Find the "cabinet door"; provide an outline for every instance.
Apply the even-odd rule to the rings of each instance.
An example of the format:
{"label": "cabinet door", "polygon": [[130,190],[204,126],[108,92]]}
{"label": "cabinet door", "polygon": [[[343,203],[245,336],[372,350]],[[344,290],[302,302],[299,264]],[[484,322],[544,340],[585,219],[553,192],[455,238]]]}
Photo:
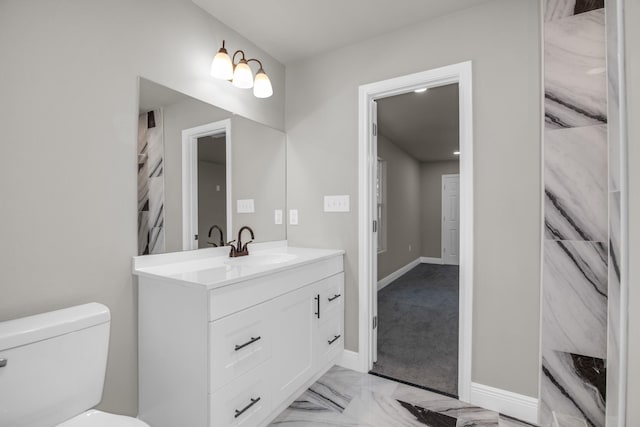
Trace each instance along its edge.
{"label": "cabinet door", "polygon": [[317,327],[316,311],[317,313],[318,285],[310,285],[279,297],[276,304],[274,349],[273,350],[275,366],[274,374],[275,392],[275,400],[280,402],[285,400],[308,380],[313,373],[314,332]]}

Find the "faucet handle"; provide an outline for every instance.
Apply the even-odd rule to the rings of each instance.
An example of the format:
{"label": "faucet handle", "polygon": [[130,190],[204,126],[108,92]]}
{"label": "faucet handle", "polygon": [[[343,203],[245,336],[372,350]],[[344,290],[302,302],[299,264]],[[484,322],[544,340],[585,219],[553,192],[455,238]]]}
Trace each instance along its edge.
{"label": "faucet handle", "polygon": [[250,242],[246,242],[240,250],[245,251],[247,251],[248,250],[247,245],[253,242],[253,240],[248,241]]}

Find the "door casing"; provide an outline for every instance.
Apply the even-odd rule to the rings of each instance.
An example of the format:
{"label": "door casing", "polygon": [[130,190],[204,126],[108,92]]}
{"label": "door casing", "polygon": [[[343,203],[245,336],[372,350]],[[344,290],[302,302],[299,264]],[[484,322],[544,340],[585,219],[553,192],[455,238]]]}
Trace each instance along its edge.
{"label": "door casing", "polygon": [[473,249],[473,146],[472,93],[472,62],[468,61],[435,69],[360,86],[359,91],[359,205],[358,232],[359,345],[357,365],[360,372],[368,372],[372,367],[375,354],[374,323],[375,304],[377,295],[376,240],[373,225],[376,218],[375,181],[377,150],[373,128],[374,118],[373,100],[401,94],[425,87],[429,88],[457,83],[459,87],[460,165],[460,301],[458,380],[458,393],[460,400],[468,401],[471,387],[473,271],[474,256]]}

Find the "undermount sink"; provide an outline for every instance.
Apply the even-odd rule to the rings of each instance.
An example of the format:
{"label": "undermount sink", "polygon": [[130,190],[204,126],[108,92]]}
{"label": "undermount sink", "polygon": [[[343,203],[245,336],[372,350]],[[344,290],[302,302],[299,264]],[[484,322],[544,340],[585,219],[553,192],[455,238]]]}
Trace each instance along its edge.
{"label": "undermount sink", "polygon": [[224,263],[233,266],[263,266],[279,264],[295,260],[297,256],[293,254],[281,253],[265,253],[263,254],[258,253],[245,256],[227,259]]}

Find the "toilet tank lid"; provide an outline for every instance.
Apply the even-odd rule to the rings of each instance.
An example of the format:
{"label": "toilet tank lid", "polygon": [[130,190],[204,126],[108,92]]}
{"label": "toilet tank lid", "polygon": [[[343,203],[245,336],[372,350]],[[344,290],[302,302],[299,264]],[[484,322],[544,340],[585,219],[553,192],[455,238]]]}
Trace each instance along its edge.
{"label": "toilet tank lid", "polygon": [[98,303],[89,303],[81,305],[7,321],[0,322],[0,351],[5,350],[51,338],[105,323],[110,322],[110,313],[107,307]]}

